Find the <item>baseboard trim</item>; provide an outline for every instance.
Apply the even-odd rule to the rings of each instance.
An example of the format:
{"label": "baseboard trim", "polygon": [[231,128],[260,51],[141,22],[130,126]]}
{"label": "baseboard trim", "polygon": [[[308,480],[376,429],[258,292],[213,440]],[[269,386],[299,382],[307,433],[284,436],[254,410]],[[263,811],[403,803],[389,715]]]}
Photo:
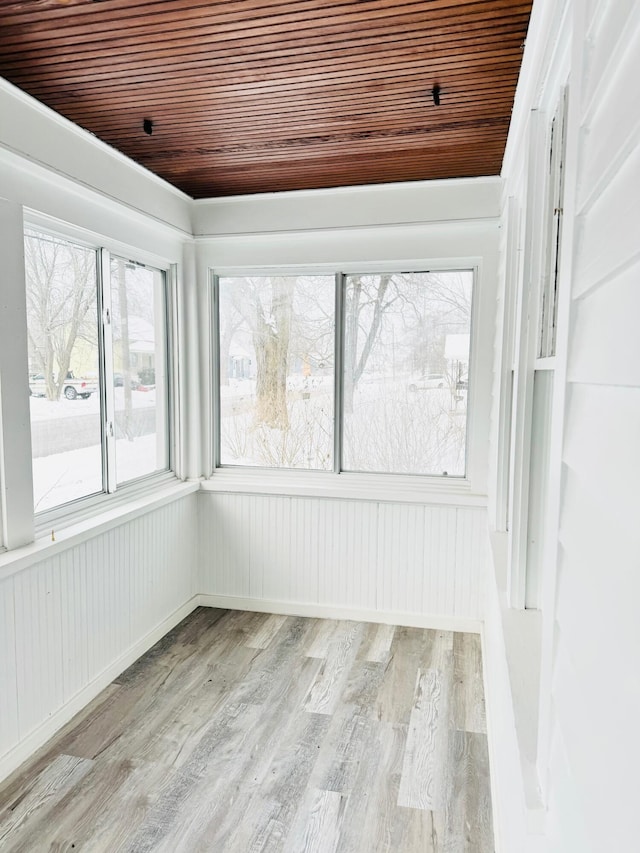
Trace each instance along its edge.
{"label": "baseboard trim", "polygon": [[282,615],[360,621],[440,630],[475,633],[481,633],[482,622],[478,619],[396,611],[385,611],[343,607],[304,602],[285,601],[232,596],[200,594],[197,598],[198,605],[226,609],[278,614]]}
{"label": "baseboard trim", "polygon": [[199,596],[195,596],[174,611],[160,623],[128,649],[104,670],[8,752],[0,758],[0,782],[4,780],[29,758],[80,711],[87,705],[120,674],[185,618],[199,605]]}

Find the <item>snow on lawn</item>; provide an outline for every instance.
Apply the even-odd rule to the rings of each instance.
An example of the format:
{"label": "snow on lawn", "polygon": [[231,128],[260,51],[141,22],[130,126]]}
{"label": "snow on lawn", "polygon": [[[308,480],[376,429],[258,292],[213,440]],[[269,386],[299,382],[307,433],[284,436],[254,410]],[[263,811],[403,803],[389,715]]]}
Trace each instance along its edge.
{"label": "snow on lawn", "polygon": [[[417,393],[409,391],[405,382],[386,378],[382,380],[360,383],[354,395],[353,410],[344,414],[343,466],[347,470],[454,476],[463,476],[465,472],[466,418],[466,397],[452,395],[448,389],[432,389]],[[221,454],[222,464],[325,470],[333,468],[333,407],[332,388],[316,388],[305,396],[295,392],[288,394],[289,429],[271,429],[254,421],[255,394],[248,393],[241,403],[222,398]]]}
{"label": "snow on lawn", "polygon": [[[63,418],[76,417],[83,414],[100,413],[100,394],[94,393],[87,399],[78,398],[74,400],[69,400],[62,398],[58,401],[50,401],[43,397],[30,397],[31,421],[55,420]],[[134,408],[147,407],[156,403],[156,390],[154,388],[148,391],[132,390],[132,404]],[[116,411],[124,410],[124,391],[122,387],[114,388],[115,406]]]}
{"label": "snow on lawn", "polygon": [[[100,444],[94,446],[33,459],[34,495],[34,502],[36,513],[102,491],[102,469]],[[119,484],[151,473],[157,469],[156,434],[150,434],[131,441],[124,439],[116,441],[117,474]]]}

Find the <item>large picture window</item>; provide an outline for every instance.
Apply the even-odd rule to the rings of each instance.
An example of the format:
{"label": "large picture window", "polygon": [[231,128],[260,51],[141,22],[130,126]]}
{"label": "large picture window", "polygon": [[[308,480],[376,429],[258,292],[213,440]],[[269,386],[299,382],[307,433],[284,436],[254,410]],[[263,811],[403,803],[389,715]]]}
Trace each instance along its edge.
{"label": "large picture window", "polygon": [[229,465],[464,477],[465,471],[473,271],[457,271],[289,276],[223,276],[217,279],[219,394],[218,464]]}
{"label": "large picture window", "polygon": [[30,228],[25,235],[25,248],[30,408],[35,512],[41,512],[100,492],[113,492],[118,484],[169,468],[165,273],[107,255],[106,251],[80,245]]}

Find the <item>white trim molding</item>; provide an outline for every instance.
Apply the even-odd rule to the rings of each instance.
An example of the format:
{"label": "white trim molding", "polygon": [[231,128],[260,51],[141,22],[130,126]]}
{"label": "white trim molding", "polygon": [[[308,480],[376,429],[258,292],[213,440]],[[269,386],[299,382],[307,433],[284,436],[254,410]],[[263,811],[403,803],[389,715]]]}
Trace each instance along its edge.
{"label": "white trim molding", "polygon": [[480,633],[482,625],[480,620],[462,617],[444,616],[429,614],[359,608],[349,608],[340,606],[313,604],[305,602],[286,601],[245,597],[200,594],[197,598],[197,605],[217,608],[283,615],[340,620],[347,620],[448,631],[475,633]]}

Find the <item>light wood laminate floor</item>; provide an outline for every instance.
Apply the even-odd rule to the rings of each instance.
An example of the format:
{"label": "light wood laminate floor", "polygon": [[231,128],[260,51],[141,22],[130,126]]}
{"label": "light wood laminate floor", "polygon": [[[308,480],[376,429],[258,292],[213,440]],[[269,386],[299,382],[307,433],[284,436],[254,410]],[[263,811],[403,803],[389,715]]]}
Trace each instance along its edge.
{"label": "light wood laminate floor", "polygon": [[50,851],[161,851],[171,853],[199,851],[340,853],[493,852],[488,761],[479,637],[475,635],[360,623],[247,613],[200,608],[129,668],[0,789],[0,849],[4,853]]}

